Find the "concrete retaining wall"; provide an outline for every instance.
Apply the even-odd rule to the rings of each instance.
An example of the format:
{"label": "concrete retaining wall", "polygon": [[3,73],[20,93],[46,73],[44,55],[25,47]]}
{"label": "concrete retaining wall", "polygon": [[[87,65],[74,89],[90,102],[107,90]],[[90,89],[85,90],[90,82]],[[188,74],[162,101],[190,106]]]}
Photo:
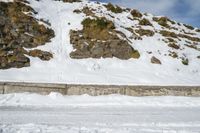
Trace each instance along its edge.
{"label": "concrete retaining wall", "polygon": [[25,92],[30,92],[42,94],[48,94],[51,92],[58,92],[64,95],[75,95],[88,94],[93,96],[102,95],[117,94],[133,96],[200,96],[200,86],[192,86],[194,87],[186,86],[119,86],[99,85],[83,85],[55,84],[51,84],[31,83],[13,83],[3,82],[5,83],[0,82],[0,94],[16,93]]}
{"label": "concrete retaining wall", "polygon": [[3,94],[4,92],[4,86],[0,84],[0,94]]}

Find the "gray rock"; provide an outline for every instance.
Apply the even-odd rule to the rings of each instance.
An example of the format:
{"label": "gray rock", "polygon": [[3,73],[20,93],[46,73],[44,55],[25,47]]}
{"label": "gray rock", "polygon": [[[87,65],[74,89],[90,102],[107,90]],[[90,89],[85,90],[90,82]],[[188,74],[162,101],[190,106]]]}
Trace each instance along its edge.
{"label": "gray rock", "polygon": [[100,43],[96,43],[91,49],[91,54],[93,55],[90,55],[94,58],[99,58],[103,57],[104,51],[104,44]]}
{"label": "gray rock", "polygon": [[156,64],[162,64],[160,60],[154,56],[151,58],[151,63]]}
{"label": "gray rock", "polygon": [[132,58],[132,54],[134,53],[134,50],[129,44],[126,40],[122,40],[116,36],[110,36],[110,39],[106,41],[102,40],[98,40],[94,38],[89,38],[82,36],[83,32],[84,31],[71,31],[70,34],[70,41],[73,45],[73,48],[76,50],[70,54],[70,57],[73,58],[77,59],[88,58],[101,58],[101,57],[105,58],[109,58],[116,57],[120,59],[126,60]]}

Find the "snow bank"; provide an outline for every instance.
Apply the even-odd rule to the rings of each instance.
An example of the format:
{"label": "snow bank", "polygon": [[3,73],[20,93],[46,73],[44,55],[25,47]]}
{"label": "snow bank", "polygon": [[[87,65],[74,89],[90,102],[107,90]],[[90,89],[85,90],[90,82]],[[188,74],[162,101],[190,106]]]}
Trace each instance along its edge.
{"label": "snow bank", "polygon": [[77,107],[99,106],[97,107],[106,106],[123,106],[151,106],[170,107],[174,107],[172,106],[181,107],[200,107],[200,98],[196,97],[144,97],[134,97],[118,95],[98,96],[80,95],[82,96],[64,96],[58,93],[53,92],[48,95],[44,96],[45,95],[41,95],[29,93],[24,93],[8,94],[0,95],[0,106],[25,106],[46,107],[66,107],[70,106]]}

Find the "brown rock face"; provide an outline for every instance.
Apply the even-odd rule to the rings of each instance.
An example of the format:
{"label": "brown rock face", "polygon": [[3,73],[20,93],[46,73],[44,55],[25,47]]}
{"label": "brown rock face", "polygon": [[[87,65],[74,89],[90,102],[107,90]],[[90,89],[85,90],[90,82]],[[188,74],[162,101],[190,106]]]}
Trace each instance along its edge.
{"label": "brown rock face", "polygon": [[76,50],[71,53],[70,54],[71,58],[77,59],[90,58],[101,58],[101,57],[105,58],[109,58],[116,57],[120,59],[140,58],[139,57],[139,52],[133,49],[126,40],[122,40],[117,36],[117,32],[113,30],[115,29],[114,24],[110,21],[109,21],[104,18],[91,19],[87,18],[89,19],[86,19],[82,22],[84,29],[79,31],[73,31],[73,29],[70,33],[70,40],[72,45],[73,43],[73,48]]}
{"label": "brown rock face", "polygon": [[[47,42],[49,42],[52,37],[54,37],[54,31],[45,27],[44,25],[40,25],[36,19],[31,16],[32,14],[36,14],[36,12],[27,4],[29,3],[25,4],[24,3],[15,1],[16,2],[3,3],[5,2],[0,2],[0,69],[17,68],[26,67],[30,65],[30,59],[24,55],[29,53],[23,48],[33,48],[38,46],[43,45]],[[28,14],[24,14],[23,12],[29,12]],[[43,54],[47,54],[42,52],[39,54]],[[44,57],[42,56],[40,55],[40,57]],[[22,1],[25,2],[27,1]]]}

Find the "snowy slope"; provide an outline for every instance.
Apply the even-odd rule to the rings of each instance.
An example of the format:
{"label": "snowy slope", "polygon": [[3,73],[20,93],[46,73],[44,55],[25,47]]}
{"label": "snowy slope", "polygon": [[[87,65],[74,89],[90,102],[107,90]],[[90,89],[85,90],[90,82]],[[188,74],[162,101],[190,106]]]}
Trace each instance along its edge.
{"label": "snowy slope", "polygon": [[[35,17],[47,20],[51,23],[51,27],[55,32],[55,38],[53,38],[51,42],[43,46],[39,46],[38,49],[49,51],[55,56],[49,61],[42,61],[37,58],[30,57],[31,61],[31,67],[23,68],[18,69],[14,68],[6,70],[0,70],[0,81],[25,82],[71,83],[74,84],[104,84],[127,85],[200,85],[200,59],[195,58],[200,55],[199,51],[183,46],[185,50],[177,50],[179,55],[186,55],[190,62],[188,66],[183,65],[180,60],[167,56],[169,48],[163,41],[157,41],[163,37],[159,34],[155,34],[154,37],[143,37],[143,40],[131,40],[132,44],[131,45],[140,52],[141,57],[138,59],[121,60],[116,58],[104,59],[83,59],[79,60],[71,59],[69,55],[73,49],[70,43],[69,32],[71,29],[76,30],[81,30],[82,28],[81,22],[86,16],[84,13],[78,14],[72,12],[76,9],[82,9],[85,5],[96,9],[96,15],[105,17],[108,19],[113,21],[117,29],[123,32],[128,38],[132,34],[124,28],[121,27],[129,27],[137,23],[128,19],[130,12],[124,12],[119,14],[109,13],[116,17],[113,18],[108,15],[109,11],[108,12],[102,3],[98,4],[94,2],[90,2],[86,1],[73,3],[64,3],[60,1],[46,0],[37,1],[35,0],[28,0],[30,4],[38,13]],[[160,59],[163,65],[152,64],[150,61],[152,55],[153,55]],[[152,21],[154,27],[146,26],[146,29],[156,30],[162,29],[160,25]],[[152,19],[152,14],[147,14],[144,18]],[[187,32],[192,32],[182,25],[180,26]],[[200,33],[196,33],[195,37],[200,37]],[[152,54],[151,56],[146,52],[151,50]],[[178,33],[181,31],[172,30],[173,32]],[[181,27],[176,24],[175,27]]]}

